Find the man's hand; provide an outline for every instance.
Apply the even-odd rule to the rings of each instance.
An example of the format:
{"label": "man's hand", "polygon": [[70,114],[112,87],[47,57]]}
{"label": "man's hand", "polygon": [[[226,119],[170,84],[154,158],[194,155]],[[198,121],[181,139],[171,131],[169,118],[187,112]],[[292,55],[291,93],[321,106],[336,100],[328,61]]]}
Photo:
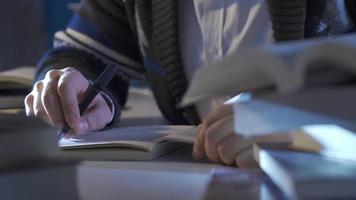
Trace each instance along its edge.
{"label": "man's hand", "polygon": [[199,126],[197,139],[194,145],[193,154],[194,158],[201,159],[206,156],[211,160],[216,162],[220,162],[228,165],[232,165],[236,163],[236,159],[239,153],[240,153],[245,149],[241,149],[239,144],[241,141],[240,135],[235,134],[233,128],[233,110],[232,105],[221,105],[207,116]]}
{"label": "man's hand", "polygon": [[222,163],[228,165],[236,165],[243,168],[254,168],[258,166],[253,157],[252,148],[251,149],[253,143],[264,142],[290,142],[291,140],[290,135],[285,133],[277,133],[262,135],[252,136],[245,138],[234,132],[234,125],[233,127],[234,120],[233,105],[229,104],[225,104],[220,106],[208,115],[198,127],[198,135],[193,148],[193,157],[196,159],[201,159],[207,157],[213,161]]}
{"label": "man's hand", "polygon": [[73,129],[69,132],[72,134],[76,133],[81,134],[104,128],[106,124],[111,121],[112,112],[108,105],[102,96],[98,94],[84,114],[80,116],[78,104],[85,97],[85,93],[89,85],[88,80],[78,71],[70,67],[65,69],[48,71],[44,79],[35,83],[32,92],[26,96],[25,100],[26,116],[35,116],[58,128],[62,127],[65,121]]}

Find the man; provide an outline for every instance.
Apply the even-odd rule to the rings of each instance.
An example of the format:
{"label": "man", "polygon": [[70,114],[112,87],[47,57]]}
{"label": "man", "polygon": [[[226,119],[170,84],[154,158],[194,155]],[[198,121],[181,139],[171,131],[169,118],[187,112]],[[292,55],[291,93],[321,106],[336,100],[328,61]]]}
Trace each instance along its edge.
{"label": "man", "polygon": [[[232,129],[233,109],[228,105],[213,105],[208,101],[193,107],[180,109],[176,107],[185,91],[195,69],[224,58],[237,49],[287,40],[298,40],[308,37],[328,36],[348,32],[354,28],[354,2],[345,0],[328,1],[324,0],[229,0],[225,1],[207,0],[128,0],[124,1],[116,0],[86,0],[81,3],[78,15],[74,16],[66,31],[57,33],[55,39],[55,47],[46,54],[39,64],[33,91],[27,96],[25,102],[27,115],[34,115],[60,128],[65,120],[72,129],[71,134],[82,134],[109,126],[118,118],[119,107],[124,105],[127,97],[128,79],[145,77],[149,82],[156,98],[159,107],[166,118],[174,124],[198,124],[203,119],[198,129],[198,137],[194,147],[193,156],[199,159],[205,156],[214,161],[229,164],[240,164],[247,148],[241,148],[243,141]],[[121,75],[116,77],[107,90],[98,95],[84,116],[79,116],[78,104],[89,84],[88,79],[92,79],[102,70],[105,63],[115,63],[120,67]]]}

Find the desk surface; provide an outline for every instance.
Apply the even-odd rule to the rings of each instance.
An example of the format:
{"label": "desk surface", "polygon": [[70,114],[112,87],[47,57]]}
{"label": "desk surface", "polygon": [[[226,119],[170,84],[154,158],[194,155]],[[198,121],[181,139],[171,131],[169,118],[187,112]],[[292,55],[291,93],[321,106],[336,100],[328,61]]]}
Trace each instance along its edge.
{"label": "desk surface", "polygon": [[[74,174],[74,167],[56,168],[45,166],[42,168],[26,168],[11,172],[0,173],[0,197],[12,199],[101,199],[190,199],[202,199],[209,184],[211,177],[212,170],[217,168],[224,169],[228,167],[226,167],[208,162],[197,162],[192,159],[191,154],[191,147],[186,147],[170,154],[148,162],[110,161],[87,161],[75,166],[76,172]],[[130,92],[130,98],[127,105],[122,112],[122,116],[119,126],[124,127],[142,125],[151,125],[168,124],[157,108],[150,91],[145,89],[132,89]]]}
{"label": "desk surface", "polygon": [[149,89],[130,88],[129,94],[129,98],[126,105],[123,109],[121,114],[121,118],[118,126],[123,127],[135,126],[158,125],[166,125],[170,123],[162,117],[162,115],[157,106],[152,93]]}
{"label": "desk surface", "polygon": [[[78,188],[79,196],[85,199],[103,199],[107,200],[116,199],[131,199],[135,200],[146,199],[189,199],[194,200],[202,199],[209,184],[211,177],[212,170],[216,168],[226,168],[226,167],[208,162],[197,162],[192,159],[191,154],[192,148],[188,146],[187,147],[159,158],[153,161],[137,162],[121,161],[101,162],[93,161],[83,162],[78,168]],[[131,88],[127,106],[123,109],[121,119],[119,125],[120,127],[169,124],[162,116],[154,100],[151,92],[147,89],[141,89]]]}
{"label": "desk surface", "polygon": [[[246,174],[255,174],[255,171],[249,171],[232,168],[212,163],[208,161],[197,162],[192,159],[191,155],[192,149],[190,145],[179,150],[166,155],[149,162],[132,162],[124,161],[102,162],[85,162],[80,165],[78,169],[78,188],[79,196],[85,199],[102,199],[106,200],[117,199],[131,199],[135,200],[148,199],[185,199],[196,200],[203,199],[210,184],[214,172],[216,169],[229,171],[234,170],[235,173]],[[168,123],[162,116],[158,109],[150,91],[146,89],[131,89],[129,99],[126,107],[122,112],[122,117],[119,126],[122,127],[142,125],[160,125]],[[254,190],[253,195],[257,195]],[[235,191],[232,196],[236,195]],[[225,197],[229,197],[226,193]],[[258,181],[253,183],[260,183]],[[215,196],[219,194],[214,193]]]}
{"label": "desk surface", "polygon": [[[146,199],[233,199],[237,198],[242,199],[265,199],[280,198],[281,194],[271,183],[267,177],[257,170],[245,170],[223,166],[206,161],[200,162],[194,161],[191,157],[191,147],[187,147],[159,158],[153,161],[146,162],[112,161],[89,161],[83,162],[76,167],[77,171],[74,176],[71,170],[59,173],[61,177],[51,174],[39,174],[28,176],[29,170],[25,173],[19,172],[8,174],[0,174],[0,194],[20,192],[36,193],[34,188],[41,188],[37,191],[42,194],[42,199],[62,199],[64,191],[68,191],[75,187],[75,191],[80,199],[99,199],[103,200],[120,199],[131,199],[135,200]],[[153,99],[151,92],[146,89],[131,89],[127,106],[123,109],[121,121],[118,126],[123,127],[143,125],[150,125],[169,124],[162,117]],[[62,192],[57,195],[53,195],[57,190]],[[55,187],[63,187],[67,189],[59,190]],[[10,190],[10,188],[17,188],[17,190]],[[38,169],[33,172],[38,173]],[[66,177],[70,175],[74,177]]]}

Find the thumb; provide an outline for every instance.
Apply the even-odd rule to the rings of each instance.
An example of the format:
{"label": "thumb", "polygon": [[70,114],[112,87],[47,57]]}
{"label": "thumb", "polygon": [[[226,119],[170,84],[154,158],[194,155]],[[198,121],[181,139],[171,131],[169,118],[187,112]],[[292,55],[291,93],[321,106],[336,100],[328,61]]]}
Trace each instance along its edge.
{"label": "thumb", "polygon": [[99,130],[105,127],[112,119],[112,114],[111,110],[105,101],[106,100],[101,100],[103,101],[98,101],[92,106],[81,116],[79,125],[73,129],[78,134],[84,134],[93,131]]}

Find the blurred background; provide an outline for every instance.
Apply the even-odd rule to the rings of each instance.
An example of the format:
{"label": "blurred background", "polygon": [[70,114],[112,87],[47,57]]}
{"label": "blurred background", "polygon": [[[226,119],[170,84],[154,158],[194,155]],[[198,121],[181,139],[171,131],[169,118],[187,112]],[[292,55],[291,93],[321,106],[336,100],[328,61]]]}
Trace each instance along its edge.
{"label": "blurred background", "polygon": [[52,46],[52,38],[55,31],[65,28],[72,14],[70,7],[74,4],[79,2],[79,0],[62,0],[58,1],[50,0],[12,0],[10,1],[2,1],[2,5],[0,7],[0,24],[1,28],[0,35],[0,71],[20,66],[34,66],[46,50]]}

